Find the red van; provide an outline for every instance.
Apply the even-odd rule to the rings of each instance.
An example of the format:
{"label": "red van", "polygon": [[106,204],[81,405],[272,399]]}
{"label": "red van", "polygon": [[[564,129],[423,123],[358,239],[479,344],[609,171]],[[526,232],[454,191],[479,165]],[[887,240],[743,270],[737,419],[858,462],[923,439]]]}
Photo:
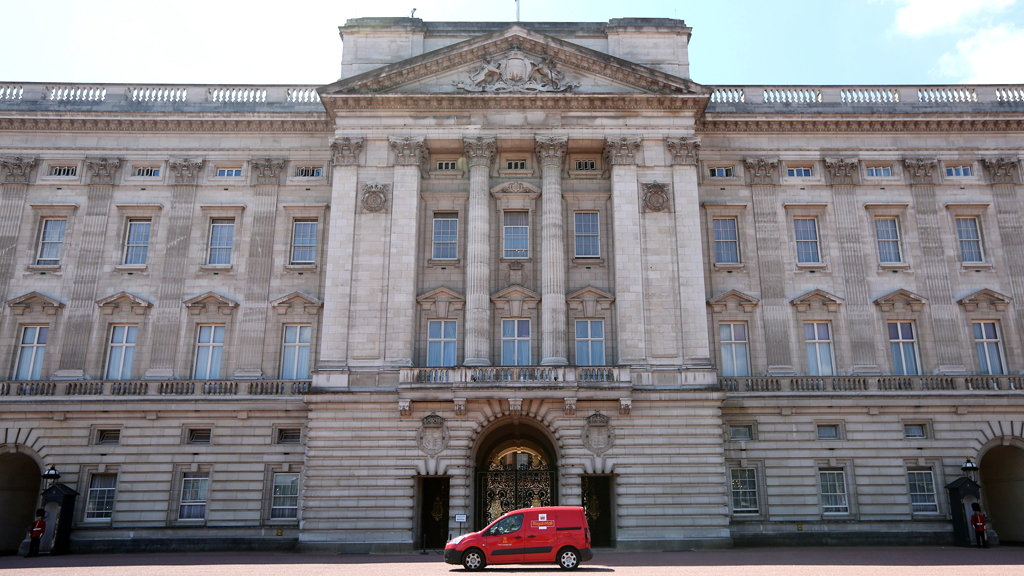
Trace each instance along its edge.
{"label": "red van", "polygon": [[565,569],[576,569],[581,562],[592,560],[591,538],[588,524],[582,507],[539,507],[512,511],[504,515],[479,532],[469,533],[452,539],[445,547],[445,562],[449,564],[462,564],[466,570],[479,570],[490,564],[554,563]]}

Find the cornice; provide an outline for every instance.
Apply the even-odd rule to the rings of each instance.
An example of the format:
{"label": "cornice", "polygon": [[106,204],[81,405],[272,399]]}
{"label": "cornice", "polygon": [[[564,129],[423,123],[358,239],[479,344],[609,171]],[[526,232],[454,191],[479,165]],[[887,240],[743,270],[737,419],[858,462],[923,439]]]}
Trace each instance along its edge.
{"label": "cornice", "polygon": [[379,109],[388,110],[417,109],[456,110],[497,109],[633,110],[686,110],[701,111],[707,102],[706,98],[681,95],[647,94],[580,94],[554,93],[532,94],[416,94],[392,93],[368,95],[341,95],[332,97],[324,103],[331,111]]}
{"label": "cornice", "polygon": [[334,130],[325,113],[300,117],[276,118],[272,117],[204,118],[190,117],[176,118],[164,116],[154,117],[98,113],[94,115],[78,116],[0,116],[0,131],[107,131],[130,132],[316,132],[329,133]]}
{"label": "cornice", "polygon": [[1024,132],[1024,116],[1017,114],[1008,115],[1004,117],[960,115],[945,117],[917,117],[911,116],[889,117],[828,117],[823,115],[812,118],[804,117],[739,117],[727,118],[706,116],[696,128],[699,133],[798,133],[816,132],[833,133],[898,132],[902,133],[927,132]]}

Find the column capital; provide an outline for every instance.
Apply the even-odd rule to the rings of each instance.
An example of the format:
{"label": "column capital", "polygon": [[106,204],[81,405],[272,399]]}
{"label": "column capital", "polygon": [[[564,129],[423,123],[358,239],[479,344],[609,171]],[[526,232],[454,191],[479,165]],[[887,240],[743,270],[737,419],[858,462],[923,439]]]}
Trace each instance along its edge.
{"label": "column capital", "polygon": [[778,159],[768,159],[761,157],[759,158],[748,158],[744,159],[746,170],[749,173],[751,185],[773,185],[778,174],[779,164]]}
{"label": "column capital", "polygon": [[284,169],[285,163],[285,159],[263,158],[265,159],[251,159],[251,167],[257,178],[256,182],[263,185],[270,184],[275,185],[279,183],[278,176]]}
{"label": "column capital", "polygon": [[428,161],[429,151],[425,143],[425,137],[388,137],[389,148],[395,152],[395,164],[406,166],[421,166]]}
{"label": "column capital", "polygon": [[934,183],[934,174],[938,165],[937,159],[919,158],[914,159],[908,158],[904,160],[904,164],[911,179],[911,184],[930,184]]}
{"label": "column capital", "polygon": [[27,183],[31,171],[36,163],[36,159],[32,157],[22,157],[0,157],[0,168],[6,176],[5,182],[10,183]]}
{"label": "column capital", "polygon": [[204,159],[191,159],[185,158],[183,159],[173,159],[169,160],[168,165],[174,176],[174,184],[197,184],[199,171],[204,163]]}
{"label": "column capital", "polygon": [[701,141],[699,137],[684,137],[676,138],[668,137],[666,142],[673,165],[697,165],[699,162],[699,150],[701,145]]}
{"label": "column capital", "polygon": [[606,140],[603,154],[607,164],[611,165],[622,164],[636,164],[636,159],[635,155],[639,151],[642,144],[642,139],[638,137],[622,137],[618,138],[607,138]]}
{"label": "column capital", "polygon": [[343,137],[332,141],[330,146],[332,153],[332,165],[358,165],[358,158],[364,144],[363,138]]}
{"label": "column capital", "polygon": [[85,161],[86,169],[90,175],[90,184],[113,184],[114,178],[118,169],[120,168],[121,162],[121,158],[87,158]]}
{"label": "column capital", "polygon": [[561,168],[565,159],[567,148],[568,137],[535,137],[537,158],[540,166],[553,165]]}
{"label": "column capital", "polygon": [[463,138],[465,155],[471,166],[484,166],[490,168],[497,154],[496,141],[496,137]]}
{"label": "column capital", "polygon": [[834,158],[825,158],[824,163],[832,185],[852,185],[856,183],[856,179],[859,173],[859,163],[856,159]]}
{"label": "column capital", "polygon": [[995,158],[993,159],[984,159],[983,164],[985,168],[989,173],[993,184],[1012,184],[1014,182],[1018,161],[1014,159],[1004,158]]}

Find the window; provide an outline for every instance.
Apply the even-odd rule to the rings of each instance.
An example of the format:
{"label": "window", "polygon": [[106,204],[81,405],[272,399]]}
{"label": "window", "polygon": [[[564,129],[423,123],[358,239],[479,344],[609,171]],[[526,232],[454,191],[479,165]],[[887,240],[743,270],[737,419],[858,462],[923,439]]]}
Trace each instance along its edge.
{"label": "window", "polygon": [[117,474],[92,474],[90,481],[90,485],[87,497],[85,520],[106,520],[112,517],[113,508],[116,489]]}
{"label": "window", "polygon": [[709,170],[709,177],[714,178],[730,178],[734,175],[732,167],[710,167]]}
{"label": "window", "polygon": [[729,439],[732,441],[747,441],[752,440],[752,426],[748,425],[744,425],[742,426],[730,426],[729,431]]}
{"label": "window", "polygon": [[457,170],[457,161],[451,160],[446,160],[444,161],[438,161],[436,165],[436,170],[441,171],[453,171]]}
{"label": "window", "polygon": [[926,439],[926,426],[923,424],[905,424],[904,427],[905,437],[908,439]]}
{"label": "window", "polygon": [[811,218],[795,218],[794,223],[795,235],[797,246],[798,263],[820,263],[818,237],[816,224],[818,220]]}
{"label": "window", "polygon": [[128,265],[145,265],[147,261],[151,227],[151,221],[140,219],[129,219],[126,234],[123,264]]}
{"label": "window", "polygon": [[722,376],[749,376],[748,354],[746,328],[746,323],[719,323],[722,358]]}
{"label": "window", "polygon": [[457,213],[435,213],[433,221],[433,236],[432,259],[438,260],[457,259],[458,255],[457,240],[458,242],[458,217]]}
{"label": "window", "polygon": [[529,235],[528,212],[524,211],[508,211],[504,213],[504,258],[529,258]]}
{"label": "window", "polygon": [[106,378],[110,380],[131,379],[133,361],[137,335],[137,326],[131,325],[112,325],[107,361]]}
{"label": "window", "polygon": [[301,428],[282,428],[277,430],[277,444],[301,444]]}
{"label": "window", "polygon": [[830,332],[830,326],[828,322],[809,322],[804,324],[805,334],[805,342],[808,364],[808,373],[813,376],[829,376],[834,375],[834,366],[832,350],[832,342]]}
{"label": "window", "polygon": [[284,340],[283,344],[281,378],[286,380],[309,379],[311,325],[285,325],[284,330]]}
{"label": "window", "polygon": [[298,492],[299,474],[293,473],[278,473],[274,475],[273,491],[271,509],[271,519],[296,519],[298,507]]}
{"label": "window", "polygon": [[913,322],[888,322],[888,332],[893,363],[893,370],[895,375],[919,375],[920,371],[916,351],[916,341]]}
{"label": "window", "polygon": [[494,524],[489,533],[492,536],[515,533],[520,529],[523,523],[524,514],[518,514],[506,517]]}
{"label": "window", "polygon": [[980,372],[987,375],[1004,373],[1004,363],[1002,357],[998,327],[996,322],[973,322],[973,332]]}
{"label": "window", "polygon": [[116,429],[110,429],[108,430],[97,430],[96,435],[96,445],[118,445],[120,437],[120,430]]}
{"label": "window", "polygon": [[192,473],[188,472],[183,474],[179,512],[178,516],[179,520],[204,519],[208,495],[209,478],[207,473]]}
{"label": "window", "polygon": [[574,214],[575,224],[575,257],[580,258],[596,258],[600,257],[600,243],[599,214],[596,212],[578,212]]}
{"label": "window", "polygon": [[966,218],[956,218],[957,233],[960,247],[961,259],[962,263],[972,263],[983,262],[983,255],[979,229],[978,218],[968,217]]}
{"label": "window", "polygon": [[896,218],[875,218],[876,237],[879,253],[879,261],[882,263],[897,263],[902,262],[900,250],[898,225]]}
{"label": "window", "polygon": [[867,177],[892,177],[892,168],[889,166],[885,166],[883,167],[867,167]]}
{"label": "window", "polygon": [[513,319],[511,320],[502,320],[502,365],[530,365],[530,319]]}
{"label": "window", "polygon": [[296,168],[296,177],[303,178],[318,178],[322,176],[322,168],[313,166],[301,166]]}
{"label": "window", "polygon": [[731,476],[732,505],[734,514],[757,514],[758,512],[756,469],[752,468],[735,468],[730,470]]}
{"label": "window", "polygon": [[575,171],[597,171],[597,164],[595,159],[580,159],[575,161]]}
{"label": "window", "polygon": [[316,256],[317,230],[318,224],[316,220],[296,220],[293,224],[292,256],[291,261],[292,264],[315,264]]}
{"label": "window", "polygon": [[37,265],[46,265],[55,266],[59,265],[61,256],[67,221],[64,219],[46,219],[43,222],[38,255],[36,262]]}
{"label": "window", "polygon": [[526,170],[526,160],[514,159],[516,160],[506,160],[506,170]]}
{"label": "window", "polygon": [[16,370],[15,380],[36,380],[40,379],[48,332],[48,326],[24,326],[22,332],[22,337],[18,357],[18,364]]}
{"label": "window", "polygon": [[155,167],[136,167],[134,171],[134,176],[139,177],[160,177],[160,169]]}
{"label": "window", "polygon": [[235,220],[233,219],[212,219],[211,224],[210,246],[208,264],[213,265],[230,265],[231,261]]}
{"label": "window", "polygon": [[811,168],[805,167],[799,167],[797,168],[789,168],[787,175],[790,177],[812,177]]}
{"label": "window", "polygon": [[576,366],[605,366],[604,333],[602,320],[577,320],[575,324],[576,330]]}
{"label": "window", "polygon": [[212,433],[211,429],[189,429],[187,436],[187,443],[190,444],[202,445],[211,443]]}
{"label": "window", "polygon": [[221,325],[200,325],[197,340],[193,378],[202,380],[219,378],[222,359],[225,327]]}
{"label": "window", "polygon": [[239,168],[233,168],[231,169],[218,169],[217,173],[218,177],[227,177],[231,178],[236,177],[242,177],[242,170]]}
{"label": "window", "polygon": [[946,176],[953,176],[957,177],[966,176],[972,176],[972,167],[966,165],[962,166],[946,167]]}
{"label": "window", "polygon": [[841,470],[819,470],[823,514],[844,514],[849,512],[845,479],[845,473]]}
{"label": "window", "polygon": [[837,440],[840,438],[839,431],[839,426],[835,424],[830,424],[826,425],[817,425],[817,438],[820,440]]}
{"label": "window", "polygon": [[457,329],[457,322],[453,320],[429,320],[428,325],[428,344],[427,365],[431,367],[448,367],[456,365]]}
{"label": "window", "polygon": [[50,165],[48,176],[69,177],[77,176],[77,165]]}
{"label": "window", "polygon": [[725,218],[719,219],[717,218],[712,221],[713,225],[715,256],[715,264],[728,264],[739,263],[737,224],[736,218]]}
{"label": "window", "polygon": [[912,470],[907,472],[908,485],[913,512],[927,512],[938,513],[938,508],[933,475],[931,470]]}

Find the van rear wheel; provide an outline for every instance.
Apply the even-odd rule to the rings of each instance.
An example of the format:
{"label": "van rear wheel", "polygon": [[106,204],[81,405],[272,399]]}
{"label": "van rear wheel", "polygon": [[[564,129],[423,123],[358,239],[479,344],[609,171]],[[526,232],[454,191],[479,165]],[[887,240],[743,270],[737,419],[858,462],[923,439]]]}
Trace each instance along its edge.
{"label": "van rear wheel", "polygon": [[580,559],[579,553],[575,548],[569,547],[565,547],[559,553],[557,559],[558,564],[562,569],[573,570],[579,567]]}
{"label": "van rear wheel", "polygon": [[462,564],[467,571],[477,571],[483,569],[486,564],[485,556],[482,551],[476,548],[471,548],[464,553],[462,557]]}

